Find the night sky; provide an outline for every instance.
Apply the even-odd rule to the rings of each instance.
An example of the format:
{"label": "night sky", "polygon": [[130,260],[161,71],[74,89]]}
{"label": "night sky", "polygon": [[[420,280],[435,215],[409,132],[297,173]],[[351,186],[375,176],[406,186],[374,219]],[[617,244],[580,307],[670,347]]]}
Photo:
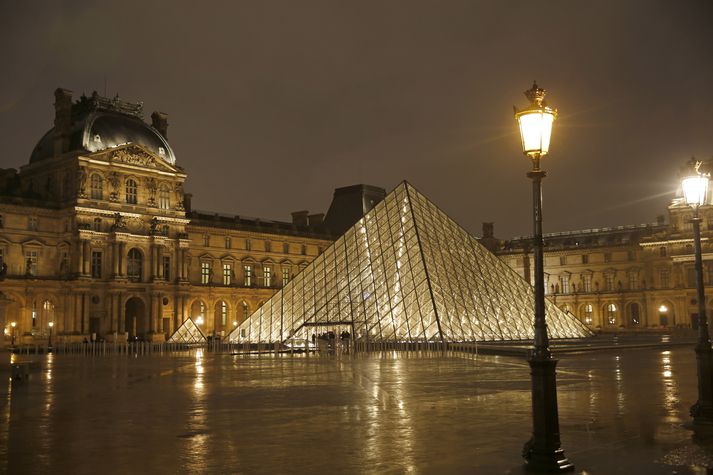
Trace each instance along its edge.
{"label": "night sky", "polygon": [[292,210],[326,211],[334,188],[362,182],[390,189],[405,178],[471,232],[480,236],[481,221],[495,221],[496,236],[506,238],[531,233],[531,185],[525,174],[531,166],[522,154],[511,106],[526,106],[525,91],[535,78],[547,91],[550,105],[559,109],[550,154],[544,161],[544,232],[654,222],[675,192],[678,167],[692,156],[713,157],[713,4],[709,1],[427,1],[292,1],[212,2],[204,1],[28,2],[0,1],[0,168],[25,165],[36,142],[53,125],[54,88],[68,88],[78,96],[95,90],[145,104],[146,120],[154,109],[169,113],[168,139],[190,179],[185,189],[194,194],[193,208],[289,221]]}

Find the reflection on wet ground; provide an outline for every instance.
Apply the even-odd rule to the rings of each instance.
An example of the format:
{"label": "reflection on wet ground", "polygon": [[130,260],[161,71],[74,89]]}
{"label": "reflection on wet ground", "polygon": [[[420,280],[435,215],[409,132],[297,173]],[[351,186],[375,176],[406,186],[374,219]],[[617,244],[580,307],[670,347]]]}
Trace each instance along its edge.
{"label": "reflection on wet ground", "polygon": [[[520,358],[497,356],[462,357],[456,354],[433,358],[391,353],[354,357],[238,357],[199,351],[177,356],[87,358],[67,356],[39,356],[30,382],[11,385],[5,372],[0,385],[0,472],[17,473],[420,473],[523,473],[520,451],[530,432],[529,366]],[[713,451],[692,442],[687,409],[696,399],[695,357],[690,346],[667,350],[654,348],[604,351],[563,356],[558,367],[559,408],[563,446],[580,473],[707,473],[703,467],[711,464]]]}

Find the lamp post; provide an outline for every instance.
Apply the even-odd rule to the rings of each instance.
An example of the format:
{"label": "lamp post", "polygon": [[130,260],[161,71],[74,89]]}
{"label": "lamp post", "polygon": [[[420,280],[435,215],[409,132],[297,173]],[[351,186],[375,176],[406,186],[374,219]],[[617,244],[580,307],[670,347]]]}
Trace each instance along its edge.
{"label": "lamp post", "polygon": [[15,332],[16,322],[12,321],[14,322],[11,322],[11,345],[14,349],[15,343]]}
{"label": "lamp post", "polygon": [[53,320],[48,323],[49,327],[49,333],[48,350],[51,350],[52,348],[52,332],[54,324]]}
{"label": "lamp post", "polygon": [[542,200],[541,183],[546,174],[540,167],[540,161],[549,151],[549,145],[553,123],[557,116],[557,111],[547,106],[544,101],[545,91],[533,83],[532,88],[524,93],[530,102],[529,106],[521,111],[515,108],[515,117],[518,122],[524,154],[532,160],[532,170],[526,174],[533,182],[533,221],[534,229],[533,242],[535,267],[534,272],[535,311],[534,328],[534,348],[528,360],[531,370],[533,425],[532,438],[523,446],[523,455],[528,470],[543,472],[566,472],[574,469],[574,465],[567,459],[561,446],[559,430],[555,367],[557,362],[552,356],[549,349],[545,311],[542,223]]}
{"label": "lamp post", "polygon": [[713,355],[707,322],[703,277],[702,258],[700,234],[700,225],[701,219],[698,214],[699,207],[707,202],[707,194],[709,179],[709,174],[702,174],[699,170],[701,162],[692,161],[692,170],[683,178],[681,183],[686,204],[692,207],[694,211],[692,222],[694,234],[694,242],[696,281],[698,308],[698,341],[695,349],[697,364],[698,388],[698,401],[689,409],[695,426],[713,426]]}

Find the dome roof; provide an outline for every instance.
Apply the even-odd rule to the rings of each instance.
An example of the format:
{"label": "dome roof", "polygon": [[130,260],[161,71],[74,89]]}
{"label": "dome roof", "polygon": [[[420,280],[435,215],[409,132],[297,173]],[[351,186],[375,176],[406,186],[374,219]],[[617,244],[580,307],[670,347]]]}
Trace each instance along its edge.
{"label": "dome roof", "polygon": [[[142,120],[141,115],[141,105],[128,103],[120,101],[116,97],[113,101],[95,95],[90,98],[83,97],[80,101],[72,105],[72,123],[69,132],[69,151],[88,152],[95,152],[131,143],[141,145],[162,158],[171,164],[175,164],[175,157],[171,148],[165,138],[153,127]],[[55,134],[54,127],[43,136],[35,147],[30,158],[30,163],[35,163],[55,156],[54,144]]]}

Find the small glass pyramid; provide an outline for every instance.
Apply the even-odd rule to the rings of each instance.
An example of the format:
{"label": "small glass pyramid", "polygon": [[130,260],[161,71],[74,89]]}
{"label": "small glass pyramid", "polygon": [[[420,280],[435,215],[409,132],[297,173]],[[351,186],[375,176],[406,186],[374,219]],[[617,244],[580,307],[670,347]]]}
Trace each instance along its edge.
{"label": "small glass pyramid", "polygon": [[[290,282],[229,335],[231,342],[281,342],[290,338],[309,339],[313,335],[335,330],[346,331],[358,341],[395,341],[406,342],[429,341],[475,341],[524,340],[534,338],[534,289],[516,272],[483,247],[479,242],[409,184],[403,182]],[[591,332],[578,320],[562,311],[548,300],[545,307],[550,338],[573,338],[590,336]]]}
{"label": "small glass pyramid", "polygon": [[189,316],[169,338],[168,342],[189,344],[206,343],[206,338],[192,319]]}

